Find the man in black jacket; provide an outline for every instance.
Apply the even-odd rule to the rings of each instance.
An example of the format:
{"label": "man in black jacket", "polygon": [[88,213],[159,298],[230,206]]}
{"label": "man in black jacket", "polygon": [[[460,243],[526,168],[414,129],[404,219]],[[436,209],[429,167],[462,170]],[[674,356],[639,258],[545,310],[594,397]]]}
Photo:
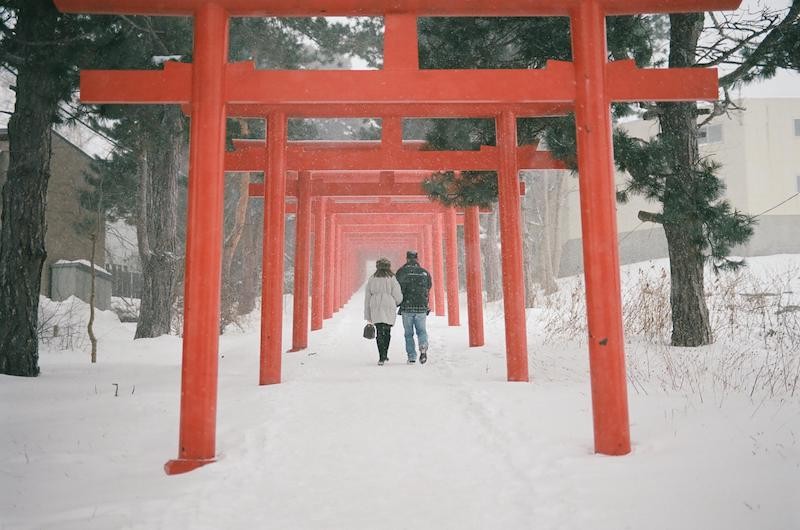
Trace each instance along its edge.
{"label": "man in black jacket", "polygon": [[406,255],[408,261],[396,271],[396,278],[401,287],[403,298],[399,311],[402,318],[405,334],[406,350],[409,363],[415,363],[417,355],[414,337],[416,331],[420,354],[419,359],[423,365],[427,360],[428,340],[426,328],[426,318],[430,310],[428,306],[429,292],[432,285],[432,281],[430,273],[419,265],[417,252],[409,250]]}

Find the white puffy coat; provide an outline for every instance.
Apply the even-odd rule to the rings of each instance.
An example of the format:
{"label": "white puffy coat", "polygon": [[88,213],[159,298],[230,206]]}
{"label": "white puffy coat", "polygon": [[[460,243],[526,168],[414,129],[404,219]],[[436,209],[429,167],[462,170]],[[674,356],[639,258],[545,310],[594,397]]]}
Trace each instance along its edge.
{"label": "white puffy coat", "polygon": [[365,319],[374,323],[382,323],[394,325],[397,314],[397,307],[402,301],[403,297],[400,285],[394,276],[388,277],[379,277],[371,276],[368,281],[365,290],[364,315]]}

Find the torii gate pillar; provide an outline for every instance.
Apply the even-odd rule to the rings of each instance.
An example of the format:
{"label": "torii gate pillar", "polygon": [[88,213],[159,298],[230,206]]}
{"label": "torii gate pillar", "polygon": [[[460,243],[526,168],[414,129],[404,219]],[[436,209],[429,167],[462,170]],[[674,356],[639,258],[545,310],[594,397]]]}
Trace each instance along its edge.
{"label": "torii gate pillar", "polygon": [[576,119],[584,268],[585,273],[595,451],[606,455],[622,455],[630,452],[630,439],[626,382],[617,232],[614,171],[609,100],[606,90],[607,53],[605,15],[598,0],[582,0],[571,16],[572,42],[576,83]]}
{"label": "torii gate pillar", "polygon": [[275,111],[268,116],[267,129],[268,170],[265,174],[265,226],[263,238],[262,303],[260,373],[259,381],[261,385],[276,384],[281,382],[283,296],[284,274],[286,165],[287,118],[283,112]]}
{"label": "torii gate pillar", "polygon": [[324,294],[326,273],[325,257],[326,221],[327,199],[321,197],[316,203],[316,208],[314,208],[314,250],[313,254],[312,289],[311,330],[320,330],[323,324],[324,310]]}
{"label": "torii gate pillar", "polygon": [[459,297],[458,258],[457,239],[456,216],[455,208],[447,208],[445,215],[445,253],[447,285],[447,304],[448,326],[460,326],[459,303]]}
{"label": "torii gate pillar", "polygon": [[178,458],[167,462],[164,467],[167,474],[183,473],[214,461],[217,400],[218,344],[223,226],[225,106],[224,91],[224,74],[227,62],[228,16],[224,9],[208,2],[197,10],[194,21],[194,40],[191,135],[184,290],[184,327],[182,357],[181,394]]}
{"label": "torii gate pillar", "polygon": [[[428,270],[432,275],[432,283],[435,285],[439,280],[435,274],[433,235],[433,231],[432,226],[428,225],[422,227],[423,239],[423,251],[421,254],[421,262]],[[437,302],[437,291],[435,287],[429,290],[429,307],[433,312]]]}
{"label": "torii gate pillar", "polygon": [[469,347],[483,346],[485,342],[483,317],[482,292],[483,288],[480,251],[480,240],[479,213],[477,205],[465,208],[464,236],[465,240],[465,256],[467,300]]}
{"label": "torii gate pillar", "polygon": [[502,250],[503,297],[505,326],[507,371],[507,381],[529,381],[526,332],[520,203],[519,194],[519,180],[515,154],[517,146],[516,117],[509,111],[503,111],[497,120],[497,141],[501,154],[500,170],[498,174],[500,233]]}
{"label": "torii gate pillar", "polygon": [[310,245],[311,231],[311,181],[310,172],[302,171],[298,176],[298,191],[295,239],[293,306],[293,322],[292,345],[290,351],[294,352],[307,348],[308,344],[308,317]]}
{"label": "torii gate pillar", "polygon": [[442,239],[443,226],[441,214],[436,214],[432,229],[433,235],[432,241],[433,249],[432,257],[433,261],[433,266],[434,282],[433,288],[435,292],[435,316],[445,316],[445,292]]}
{"label": "torii gate pillar", "polygon": [[342,262],[343,258],[342,245],[343,240],[341,228],[336,226],[335,230],[334,249],[334,278],[333,301],[333,309],[334,313],[339,311],[342,306],[342,298],[341,283],[343,271],[343,266]]}
{"label": "torii gate pillar", "polygon": [[328,215],[325,219],[325,246],[326,266],[324,270],[325,279],[323,303],[323,319],[331,319],[334,311],[333,306],[333,295],[334,277],[336,266],[334,262],[335,254],[334,248],[335,242],[335,226],[332,215]]}

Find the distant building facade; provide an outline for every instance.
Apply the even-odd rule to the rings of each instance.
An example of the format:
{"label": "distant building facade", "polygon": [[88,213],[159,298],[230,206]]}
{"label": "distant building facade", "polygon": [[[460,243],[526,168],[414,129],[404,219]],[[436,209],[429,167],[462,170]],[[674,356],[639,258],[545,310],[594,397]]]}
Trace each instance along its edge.
{"label": "distant building facade", "polygon": [[[725,196],[737,210],[750,215],[759,215],[754,235],[747,244],[733,249],[734,255],[749,256],[800,252],[800,137],[800,98],[775,98],[771,99],[744,99],[736,103],[745,110],[730,112],[729,116],[718,117],[700,130],[700,155],[709,157],[721,165],[719,174],[727,187]],[[639,221],[637,215],[640,210],[659,212],[660,205],[632,195],[628,204],[617,204],[620,259],[622,264],[667,256],[667,243],[661,226]],[[565,201],[563,247],[560,276],[568,276],[582,271],[580,211],[577,179],[572,179],[570,192]],[[622,124],[632,136],[649,139],[658,133],[658,121],[641,120]],[[627,174],[617,173],[617,183],[620,188],[627,179]]]}
{"label": "distant building facade", "polygon": [[141,261],[139,260],[136,227],[129,225],[124,221],[120,220],[106,225],[106,258],[105,267],[113,276],[112,296],[126,298],[140,298],[142,287]]}
{"label": "distant building facade", "polygon": [[[90,274],[91,269],[78,263],[68,266],[63,263],[53,267],[58,262],[90,262],[92,253],[92,242],[89,235],[78,226],[95,215],[82,207],[80,201],[81,191],[88,187],[84,176],[91,171],[92,158],[57,132],[52,131],[52,144],[51,173],[47,194],[45,247],[47,254],[42,273],[41,294],[58,300],[72,293],[88,302],[88,293],[83,288],[71,293],[66,285],[81,284],[84,280],[74,280],[73,275]],[[8,131],[0,128],[0,186],[5,184],[9,161]],[[103,283],[96,294],[96,307],[103,309],[108,308],[110,301],[110,275],[99,272],[97,281]],[[99,227],[95,252],[95,262],[102,267],[105,261],[105,221]],[[61,269],[70,276],[65,283],[54,287],[53,271]],[[107,290],[104,281],[109,283]]]}

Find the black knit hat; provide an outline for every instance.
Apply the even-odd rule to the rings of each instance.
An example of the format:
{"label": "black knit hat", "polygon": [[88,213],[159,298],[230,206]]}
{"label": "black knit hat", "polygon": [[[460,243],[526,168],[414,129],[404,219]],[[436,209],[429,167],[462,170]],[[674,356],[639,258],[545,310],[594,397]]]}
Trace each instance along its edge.
{"label": "black knit hat", "polygon": [[406,254],[406,258],[408,259],[412,259],[416,260],[418,257],[418,256],[417,252],[412,250],[408,250]]}

